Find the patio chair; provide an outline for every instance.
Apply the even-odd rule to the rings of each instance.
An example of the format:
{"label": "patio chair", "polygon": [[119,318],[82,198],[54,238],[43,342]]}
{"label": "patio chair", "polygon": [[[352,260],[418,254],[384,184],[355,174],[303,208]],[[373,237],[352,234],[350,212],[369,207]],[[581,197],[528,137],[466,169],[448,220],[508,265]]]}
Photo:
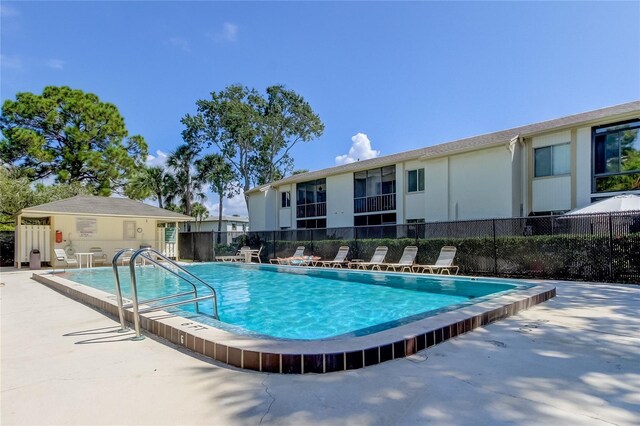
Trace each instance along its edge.
{"label": "patio chair", "polygon": [[415,261],[416,256],[418,251],[418,247],[414,246],[406,246],[400,259],[397,263],[384,263],[379,265],[386,267],[387,271],[390,270],[404,272],[412,272],[412,267]]}
{"label": "patio chair", "polygon": [[324,260],[326,261],[318,260],[313,262],[312,265],[318,267],[326,267],[343,268],[344,265],[348,265],[347,257],[350,249],[349,246],[340,246],[338,252],[333,260]]}
{"label": "patio chair", "polygon": [[97,265],[99,264],[103,264],[107,262],[107,256],[100,247],[90,247],[89,252],[93,253],[92,259],[93,263]]}
{"label": "patio chair", "polygon": [[453,269],[455,275],[457,275],[459,267],[452,264],[457,250],[455,246],[443,246],[440,252],[440,254],[434,265],[413,265],[413,272],[419,272],[437,274],[444,274],[445,272],[450,276]]}
{"label": "patio chair", "polygon": [[388,246],[378,246],[369,262],[355,262],[353,261],[349,262],[349,268],[361,269],[365,270],[370,266],[372,270],[376,270],[380,271],[380,265],[383,264],[385,258],[388,250]]}
{"label": "patio chair", "polygon": [[78,263],[77,259],[68,257],[64,249],[61,249],[57,248],[59,249],[54,249],[54,252],[56,257],[56,261],[59,262],[65,262],[65,268],[63,268],[63,272],[64,271],[66,267],[71,266],[69,265],[74,265],[77,267],[79,266]]}
{"label": "patio chair", "polygon": [[251,261],[254,261],[254,258],[258,263],[262,263],[261,261],[261,257],[260,257],[263,247],[262,244],[258,250],[253,249],[252,251],[251,249]]}
{"label": "patio chair", "polygon": [[[245,262],[248,258],[250,261],[251,257],[251,248],[248,246],[243,246],[236,252],[235,259],[232,261],[239,262]],[[247,254],[248,252],[248,256],[247,258]]]}
{"label": "patio chair", "polygon": [[292,256],[291,257],[283,258],[276,257],[275,259],[270,259],[270,263],[275,264],[288,264],[289,261],[295,259],[299,259],[303,257],[305,248],[304,246],[298,246],[296,250]]}

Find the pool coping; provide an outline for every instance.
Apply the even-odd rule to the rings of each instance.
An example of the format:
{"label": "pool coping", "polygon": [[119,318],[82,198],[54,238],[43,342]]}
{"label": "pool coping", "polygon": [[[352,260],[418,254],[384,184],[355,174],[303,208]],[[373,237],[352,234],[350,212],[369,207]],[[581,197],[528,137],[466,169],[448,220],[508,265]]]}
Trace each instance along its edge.
{"label": "pool coping", "polygon": [[[178,345],[221,362],[240,368],[261,372],[291,374],[322,373],[357,369],[408,356],[457,336],[513,315],[520,311],[555,297],[557,288],[552,283],[538,280],[520,280],[533,286],[529,288],[514,290],[491,299],[368,335],[335,339],[308,341],[263,338],[235,334],[164,311],[155,311],[141,315],[141,327],[147,331]],[[118,309],[114,295],[70,280],[54,274],[34,274],[32,279],[76,300],[117,317]],[[133,323],[133,312],[125,309],[125,318],[129,323]]]}

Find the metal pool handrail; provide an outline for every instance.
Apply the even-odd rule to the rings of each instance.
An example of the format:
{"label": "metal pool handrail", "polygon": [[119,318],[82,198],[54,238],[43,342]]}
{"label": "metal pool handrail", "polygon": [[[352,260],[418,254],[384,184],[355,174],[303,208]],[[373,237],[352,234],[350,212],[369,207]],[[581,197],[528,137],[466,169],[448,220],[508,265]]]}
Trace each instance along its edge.
{"label": "metal pool handrail", "polygon": [[120,332],[125,332],[130,330],[126,325],[124,315],[124,311],[122,297],[122,292],[120,283],[119,274],[117,267],[117,261],[124,253],[129,252],[135,252],[135,249],[129,248],[125,248],[127,249],[122,249],[115,254],[112,260],[112,264],[114,275],[116,290],[116,294],[118,306],[119,318],[121,326]]}
{"label": "metal pool handrail", "polygon": [[[140,313],[149,312],[163,308],[191,303],[194,303],[196,312],[199,313],[198,301],[202,300],[211,299],[213,307],[213,318],[218,319],[217,298],[217,294],[214,288],[203,280],[152,248],[143,248],[136,251],[130,258],[130,269],[132,293],[132,303],[125,306],[122,303],[121,291],[117,269],[117,259],[121,253],[120,251],[115,257],[113,261],[114,273],[116,277],[116,289],[118,293],[118,305],[120,317],[123,321],[124,315],[124,308],[133,307],[134,324],[136,336],[132,339],[138,340],[143,338],[140,332]],[[138,302],[137,293],[137,286],[135,268],[135,261],[139,256],[162,268],[168,272],[185,281],[192,286],[193,291],[185,292]],[[139,304],[164,300],[185,296],[193,293],[194,297],[188,300],[169,303],[163,305],[155,306],[139,310]],[[191,279],[196,280],[210,290],[212,294],[198,297],[197,288]],[[186,277],[173,270],[149,255],[153,254],[166,262],[188,276]],[[127,251],[126,249],[121,252]]]}

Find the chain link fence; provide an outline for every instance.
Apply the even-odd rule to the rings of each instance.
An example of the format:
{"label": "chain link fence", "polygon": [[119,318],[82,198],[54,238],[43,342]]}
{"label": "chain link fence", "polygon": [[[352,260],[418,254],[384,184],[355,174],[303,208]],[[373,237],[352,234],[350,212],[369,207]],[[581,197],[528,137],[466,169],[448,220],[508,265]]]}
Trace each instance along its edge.
{"label": "chain link fence", "polygon": [[349,258],[370,259],[377,246],[385,245],[389,248],[386,262],[398,261],[406,245],[416,245],[419,249],[416,263],[431,264],[435,262],[443,245],[457,246],[455,262],[460,268],[460,273],[468,275],[552,279],[563,279],[605,282],[640,283],[640,212],[625,212],[584,215],[569,215],[445,222],[381,226],[251,232],[219,239],[232,242],[228,244],[216,244],[218,237],[215,232],[201,233],[184,233],[180,234],[181,258],[205,261],[214,260],[215,256],[234,254],[239,247],[246,245],[256,248],[263,247],[262,253],[263,263],[272,258],[290,256],[298,245],[306,246],[305,254],[319,256],[325,259],[333,259],[339,247],[347,244],[350,248]]}

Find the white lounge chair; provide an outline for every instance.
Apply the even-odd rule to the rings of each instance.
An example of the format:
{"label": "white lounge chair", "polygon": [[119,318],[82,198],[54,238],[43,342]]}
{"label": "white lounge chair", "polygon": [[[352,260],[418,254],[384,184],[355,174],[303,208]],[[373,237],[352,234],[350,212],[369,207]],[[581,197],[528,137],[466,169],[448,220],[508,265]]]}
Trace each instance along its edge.
{"label": "white lounge chair", "polygon": [[78,267],[78,262],[76,258],[69,258],[66,253],[64,249],[57,248],[59,249],[54,249],[54,251],[56,258],[56,262],[65,262],[65,268],[69,266],[76,265],[74,266]]}
{"label": "white lounge chair", "polygon": [[457,250],[455,246],[443,246],[437,261],[432,265],[413,265],[413,272],[420,272],[436,274],[444,274],[445,272],[449,275],[451,275],[451,271],[454,271],[454,275],[458,273],[459,266],[452,265]]}
{"label": "white lounge chair", "polygon": [[333,260],[326,260],[324,261],[320,260],[313,262],[313,266],[322,267],[326,267],[343,268],[344,265],[348,265],[347,257],[350,249],[349,246],[340,246],[338,252]]}
{"label": "white lounge chair", "polygon": [[304,253],[305,247],[303,246],[298,246],[296,250],[292,256],[290,257],[284,258],[280,258],[278,257],[274,259],[270,259],[270,263],[275,264],[289,264],[290,260],[300,259],[304,257]]}
{"label": "white lounge chair", "polygon": [[370,266],[372,270],[376,270],[380,271],[380,265],[383,264],[385,258],[388,250],[388,246],[378,246],[369,262],[349,262],[349,268],[362,269],[366,270]]}
{"label": "white lounge chair", "polygon": [[399,271],[402,272],[412,272],[412,267],[415,261],[416,256],[418,251],[418,247],[414,246],[406,246],[400,259],[397,263],[384,263],[379,266],[385,266],[387,270]]}

